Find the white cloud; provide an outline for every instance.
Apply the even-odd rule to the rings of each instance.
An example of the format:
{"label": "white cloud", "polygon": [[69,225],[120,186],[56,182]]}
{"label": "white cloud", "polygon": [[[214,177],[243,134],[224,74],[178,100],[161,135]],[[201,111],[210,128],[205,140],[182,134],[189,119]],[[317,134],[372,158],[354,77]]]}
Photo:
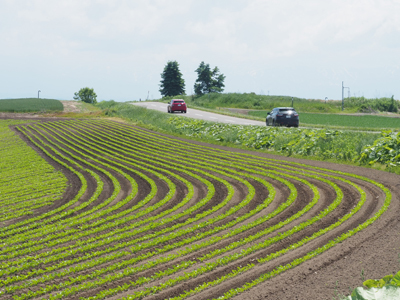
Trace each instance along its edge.
{"label": "white cloud", "polygon": [[[399,75],[400,21],[397,17],[400,12],[400,0],[328,0],[324,1],[310,0],[299,1],[289,0],[206,0],[202,1],[186,0],[150,0],[146,1],[110,0],[5,0],[0,3],[0,38],[5,46],[0,48],[2,74],[0,78],[9,87],[0,92],[0,98],[13,96],[17,86],[27,85],[26,91],[22,88],[21,93],[29,94],[32,86],[45,84],[54,91],[53,97],[64,98],[73,95],[74,89],[89,82],[96,88],[102,90],[105,99],[110,98],[125,100],[145,94],[150,90],[158,97],[159,75],[168,60],[177,60],[180,64],[188,92],[195,81],[195,70],[201,61],[218,66],[226,76],[226,91],[250,91],[269,90],[273,93],[290,94],[306,97],[315,97],[316,91],[305,86],[321,86],[321,94],[333,90],[332,85],[336,80],[339,87],[342,79],[367,91],[374,74],[381,80],[374,83],[388,89],[394,84],[394,77]],[[390,80],[385,82],[384,77],[388,75]]]}

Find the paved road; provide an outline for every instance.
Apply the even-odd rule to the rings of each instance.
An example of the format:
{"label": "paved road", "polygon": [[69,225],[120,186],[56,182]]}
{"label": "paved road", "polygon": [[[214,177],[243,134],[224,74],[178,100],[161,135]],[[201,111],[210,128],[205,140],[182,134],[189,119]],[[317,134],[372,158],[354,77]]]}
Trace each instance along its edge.
{"label": "paved road", "polygon": [[[192,110],[189,106],[186,114],[177,112],[173,114],[177,116],[189,117],[197,119],[202,119],[208,121],[218,122],[225,123],[241,125],[256,125],[265,126],[265,122],[258,121],[239,118],[212,113],[204,111],[193,109]],[[167,113],[167,104],[158,102],[135,102],[131,104],[145,107],[149,109],[153,109],[161,111]]]}

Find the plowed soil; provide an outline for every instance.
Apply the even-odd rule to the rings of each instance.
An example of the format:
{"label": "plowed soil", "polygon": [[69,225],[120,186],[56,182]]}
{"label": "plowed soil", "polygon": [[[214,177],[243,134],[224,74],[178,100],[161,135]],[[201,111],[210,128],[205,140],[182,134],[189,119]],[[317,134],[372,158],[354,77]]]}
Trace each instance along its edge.
{"label": "plowed soil", "polygon": [[[90,204],[53,223],[40,226],[58,226],[65,234],[65,240],[53,236],[47,241],[58,241],[37,250],[31,250],[2,262],[7,263],[20,260],[16,265],[22,268],[11,274],[1,276],[0,280],[26,275],[35,270],[50,268],[63,261],[72,261],[68,266],[61,266],[48,274],[76,267],[73,273],[32,285],[28,282],[44,275],[38,274],[8,285],[22,285],[16,292],[0,294],[0,300],[36,292],[47,286],[60,285],[57,289],[35,295],[32,299],[46,299],[71,287],[80,287],[78,291],[59,298],[64,299],[76,299],[93,297],[104,291],[128,285],[140,278],[149,277],[172,268],[187,260],[194,263],[174,273],[138,286],[131,286],[109,295],[106,299],[119,299],[194,271],[205,263],[212,263],[223,257],[239,253],[260,242],[277,236],[313,218],[334,203],[337,195],[333,185],[342,191],[343,199],[334,210],[322,219],[288,237],[224,264],[208,272],[147,295],[144,299],[169,299],[196,288],[204,283],[216,280],[247,264],[254,264],[250,270],[198,292],[186,299],[216,299],[232,289],[240,287],[277,268],[305,255],[372,218],[382,207],[386,197],[384,191],[371,181],[381,184],[390,191],[392,199],[388,210],[368,227],[324,252],[237,295],[231,299],[331,299],[339,294],[349,294],[349,289],[362,285],[363,280],[380,277],[400,271],[400,176],[366,168],[308,160],[296,159],[190,141],[111,121],[51,119],[35,117],[29,132],[18,125],[12,129],[55,168],[63,171],[70,182],[62,201],[38,210],[34,214],[14,220],[15,224],[61,207],[75,197],[82,184],[76,174],[45,153],[44,149],[77,172],[81,173],[88,182],[87,190],[77,203],[65,209],[71,210],[91,200]],[[223,239],[156,266],[132,273],[89,288],[81,288],[82,283],[89,283],[170,255],[184,252],[186,248],[226,234]],[[260,263],[258,259],[290,247],[300,241],[333,224],[351,212],[361,199],[360,192],[349,181],[365,192],[365,203],[357,213],[337,227],[293,250],[268,262]],[[202,262],[199,257],[226,247],[279,224],[308,207],[315,195],[310,186],[315,186],[319,193],[319,200],[297,218],[273,231]],[[272,213],[291,197],[290,183],[296,191],[294,202],[283,210],[266,221],[233,235],[228,233]],[[254,214],[250,214],[264,202],[271,192],[264,182],[268,182],[277,192],[270,204]],[[154,218],[153,224],[181,214],[182,216],[169,222],[140,231],[149,218]],[[210,190],[206,180],[216,191],[206,203],[191,212],[191,208],[206,198]],[[92,171],[99,176],[104,185],[100,194],[92,201],[99,184],[93,176]],[[24,268],[23,261],[37,255],[38,265]],[[51,252],[67,254],[61,259],[43,261]],[[79,228],[87,224],[94,231],[78,238]],[[202,234],[230,223],[234,224],[215,233],[198,238]],[[83,244],[89,245],[93,239],[102,243],[89,249],[79,248]],[[145,248],[131,248],[157,239],[161,241]],[[80,276],[86,279],[61,287],[64,283]],[[186,233],[162,240],[171,233],[188,229]],[[84,218],[93,214],[95,209],[104,215],[88,220]],[[135,217],[135,212],[155,206],[155,208]],[[151,257],[138,262],[132,261],[153,252]],[[40,244],[49,235],[32,238]],[[59,249],[80,249],[71,255]],[[231,214],[232,210],[248,198],[248,202]],[[107,260],[107,255],[123,252],[120,256]],[[29,249],[27,241],[18,243],[22,249]],[[81,224],[70,222],[69,218],[76,220],[87,220]],[[116,181],[119,185],[118,194],[108,202],[117,188]],[[158,188],[152,197],[147,197],[152,193],[153,183]],[[137,183],[137,193],[127,200],[136,188],[131,182]],[[193,195],[188,199],[190,184],[193,188]],[[204,212],[204,217],[188,222]],[[97,250],[105,253],[90,257]],[[111,268],[98,276],[95,272]],[[330,186],[322,179],[328,179],[334,184]],[[162,206],[156,205],[170,196]],[[189,238],[194,241],[178,245]],[[84,268],[77,268],[83,262],[87,264]],[[173,184],[176,190],[169,196]],[[103,258],[103,262],[93,263],[99,258]],[[255,196],[248,196],[252,188]],[[144,203],[142,208],[132,209]],[[209,225],[202,224],[214,219]],[[118,263],[121,267],[112,269]],[[197,230],[189,231],[196,226]]]}

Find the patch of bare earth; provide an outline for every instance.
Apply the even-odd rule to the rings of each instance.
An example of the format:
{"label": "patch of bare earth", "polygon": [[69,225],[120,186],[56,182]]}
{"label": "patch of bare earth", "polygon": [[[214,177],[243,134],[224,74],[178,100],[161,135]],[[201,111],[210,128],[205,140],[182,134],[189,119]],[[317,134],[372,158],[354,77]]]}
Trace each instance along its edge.
{"label": "patch of bare earth", "polygon": [[64,101],[59,101],[63,104],[64,108],[64,112],[72,112],[77,113],[81,112],[81,103],[77,101],[69,100],[62,100]]}

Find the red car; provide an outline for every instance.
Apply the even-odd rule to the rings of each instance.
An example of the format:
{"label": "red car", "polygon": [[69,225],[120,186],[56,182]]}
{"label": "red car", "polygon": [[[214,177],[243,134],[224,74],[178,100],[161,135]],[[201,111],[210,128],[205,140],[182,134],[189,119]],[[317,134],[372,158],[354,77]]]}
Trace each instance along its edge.
{"label": "red car", "polygon": [[168,104],[168,109],[167,107],[168,113],[172,113],[176,111],[180,111],[182,113],[186,113],[187,111],[187,107],[185,101],[182,99],[172,99]]}

